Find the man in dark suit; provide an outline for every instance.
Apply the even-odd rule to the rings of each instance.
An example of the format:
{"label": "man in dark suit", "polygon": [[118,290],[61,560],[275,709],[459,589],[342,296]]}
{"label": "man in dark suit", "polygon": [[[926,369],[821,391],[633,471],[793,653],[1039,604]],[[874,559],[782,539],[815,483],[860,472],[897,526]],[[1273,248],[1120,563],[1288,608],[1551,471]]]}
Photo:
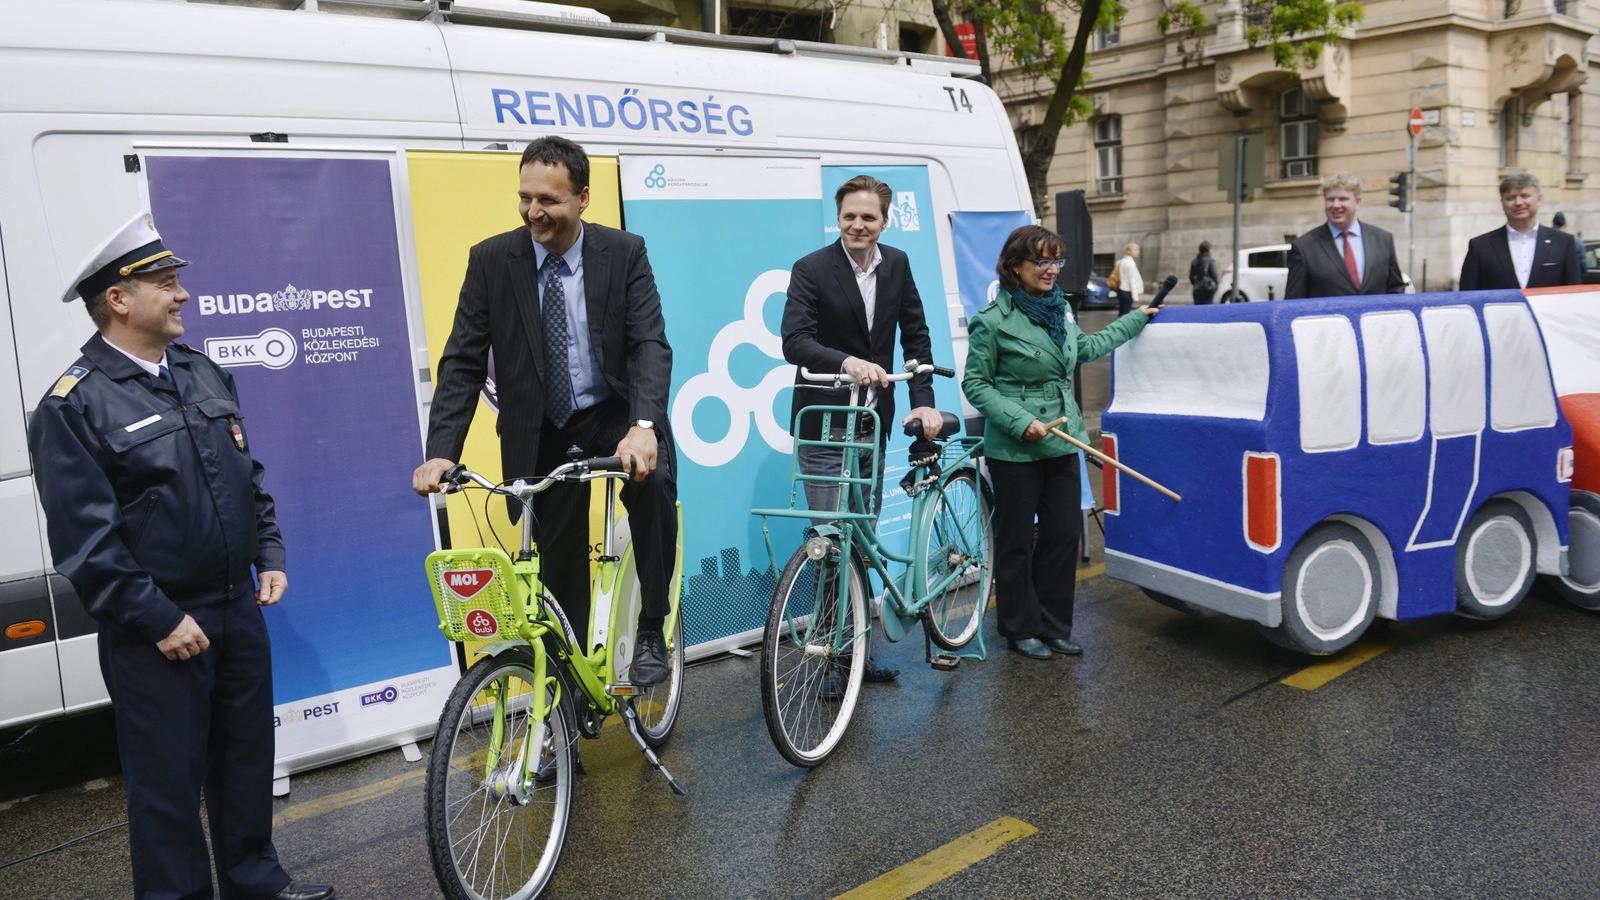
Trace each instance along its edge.
{"label": "man in dark suit", "polygon": [[[858,175],[837,188],[835,198],[841,238],[794,263],[781,328],[785,360],[816,373],[845,373],[870,388],[864,400],[875,409],[881,422],[880,453],[894,419],[893,389],[886,376],[892,366],[897,325],[905,358],[931,363],[931,347],[924,311],[905,252],[878,242],[887,225],[891,188],[872,176]],[[930,374],[909,381],[912,408],[904,422],[921,421],[925,434],[938,434],[943,417],[935,408]],[[806,474],[838,474],[843,463],[841,449],[803,445],[798,459]],[[848,403],[849,392],[797,387],[803,383],[797,373],[790,420],[807,405]],[[807,504],[814,510],[837,510],[839,488],[833,484],[806,482]],[[814,440],[821,438],[822,417],[813,415],[801,421],[799,437]],[[866,679],[890,682],[899,672],[868,661]],[[881,495],[882,464],[870,503],[877,509]],[[863,457],[862,468],[870,467],[870,457]]]}
{"label": "man in dark suit", "polygon": [[1361,196],[1361,183],[1353,173],[1339,172],[1323,181],[1324,206],[1327,223],[1303,234],[1292,243],[1289,253],[1285,299],[1342,296],[1364,294],[1375,295],[1404,293],[1405,284],[1397,262],[1392,235],[1384,229],[1358,221],[1357,217]]}
{"label": "man in dark suit", "polygon": [[1539,181],[1530,173],[1518,172],[1506,176],[1500,183],[1500,198],[1507,225],[1471,239],[1459,278],[1459,290],[1509,289],[1582,284],[1583,280],[1576,243],[1572,236],[1553,228],[1537,225],[1537,215],[1542,198]]}
{"label": "man in dark suit", "polygon": [[[506,478],[544,474],[565,462],[571,446],[588,455],[618,455],[632,476],[620,493],[630,519],[642,602],[630,679],[640,685],[658,684],[668,676],[663,630],[677,539],[675,461],[666,412],[672,362],[660,301],[641,237],[581,220],[589,201],[589,161],[581,146],[553,135],[532,141],[522,153],[518,207],[527,226],[489,238],[472,247],[451,335],[441,356],[426,445],[427,460],[414,471],[413,488],[423,495],[439,490],[441,479],[460,456],[493,351],[503,472]],[[534,503],[545,584],[561,605],[581,642],[588,638],[589,592],[588,485],[563,483],[537,496]]]}

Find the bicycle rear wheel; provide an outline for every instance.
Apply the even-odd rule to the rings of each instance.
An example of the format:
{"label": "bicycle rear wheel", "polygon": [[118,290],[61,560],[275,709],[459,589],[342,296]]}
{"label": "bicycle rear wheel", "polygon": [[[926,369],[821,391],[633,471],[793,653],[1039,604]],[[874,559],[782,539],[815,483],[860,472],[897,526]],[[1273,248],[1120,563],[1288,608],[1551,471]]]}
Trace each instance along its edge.
{"label": "bicycle rear wheel", "polygon": [[958,650],[976,637],[989,602],[993,577],[991,508],[973,469],[964,468],[935,488],[923,509],[923,526],[913,532],[924,536],[920,561],[925,585],[932,586],[955,575],[944,589],[931,598],[922,615],[923,627],[933,643],[946,650]]}
{"label": "bicycle rear wheel", "polygon": [[[475,663],[456,685],[446,703],[432,744],[426,788],[426,835],[436,878],[443,894],[453,900],[523,900],[540,896],[549,885],[561,853],[570,816],[574,771],[571,729],[554,703],[543,721],[534,721],[531,701],[535,690],[533,653],[515,648]],[[536,776],[524,779],[523,753],[537,755]]]}
{"label": "bicycle rear wheel", "polygon": [[814,536],[794,552],[777,582],[764,631],[761,679],[763,707],[769,733],[778,751],[795,766],[812,767],[824,762],[842,739],[859,698],[865,668],[867,644],[866,587],[858,568],[842,558],[837,540]]}

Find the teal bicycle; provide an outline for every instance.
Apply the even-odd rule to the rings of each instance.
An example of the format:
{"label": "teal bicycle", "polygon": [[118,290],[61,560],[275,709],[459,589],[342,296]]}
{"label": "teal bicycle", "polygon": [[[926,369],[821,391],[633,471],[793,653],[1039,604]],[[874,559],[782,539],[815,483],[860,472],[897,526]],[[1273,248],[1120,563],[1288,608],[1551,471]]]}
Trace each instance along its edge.
{"label": "teal bicycle", "polygon": [[[863,404],[862,386],[844,374],[814,374],[802,368],[802,379],[821,389],[850,388],[849,404],[807,406],[796,417],[795,435],[808,417],[821,417],[820,440],[795,438],[789,509],[755,509],[772,554],[768,517],[809,519],[813,522],[778,577],[764,629],[761,680],[763,706],[769,733],[779,752],[795,766],[814,767],[831,755],[845,735],[860,694],[869,643],[868,570],[878,573],[885,587],[879,620],[887,640],[898,641],[920,620],[928,662],[941,669],[955,668],[960,658],[953,655],[979,635],[992,590],[992,496],[981,468],[982,438],[957,436],[960,420],[947,412],[939,435],[922,435],[911,447],[909,471],[900,484],[912,501],[909,552],[891,550],[878,533],[875,489],[880,465],[881,423],[875,410]],[[805,445],[838,449],[842,460],[837,474],[804,474],[798,458]],[[801,487],[808,482],[840,486],[837,507],[831,511],[796,508]],[[891,383],[929,373],[953,378],[953,370],[910,360]],[[906,567],[899,580],[890,576],[890,561]],[[922,427],[913,421],[906,432],[916,438]]]}

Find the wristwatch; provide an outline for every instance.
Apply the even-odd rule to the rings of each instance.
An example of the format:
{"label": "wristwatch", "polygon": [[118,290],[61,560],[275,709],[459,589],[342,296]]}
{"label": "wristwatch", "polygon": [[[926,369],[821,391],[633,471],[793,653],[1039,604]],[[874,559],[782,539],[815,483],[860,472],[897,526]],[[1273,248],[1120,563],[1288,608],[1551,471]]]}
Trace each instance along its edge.
{"label": "wristwatch", "polygon": [[639,419],[632,422],[632,426],[654,431],[655,425],[653,421],[646,419]]}

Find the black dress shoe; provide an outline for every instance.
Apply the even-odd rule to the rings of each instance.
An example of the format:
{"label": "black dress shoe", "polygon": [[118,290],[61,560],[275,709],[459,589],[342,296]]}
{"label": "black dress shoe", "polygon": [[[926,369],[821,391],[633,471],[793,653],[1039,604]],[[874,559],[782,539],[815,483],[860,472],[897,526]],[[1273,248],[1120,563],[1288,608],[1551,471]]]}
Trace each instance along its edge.
{"label": "black dress shoe", "polygon": [[648,686],[663,683],[669,675],[664,637],[663,632],[659,629],[640,628],[637,634],[637,643],[630,668],[630,680],[634,685]]}
{"label": "black dress shoe", "polygon": [[333,886],[308,883],[292,883],[273,895],[272,900],[333,900],[335,893]]}
{"label": "black dress shoe", "polygon": [[1052,655],[1049,647],[1038,638],[1031,637],[1022,639],[1010,641],[1010,648],[1015,652],[1036,660],[1048,660]]}
{"label": "black dress shoe", "polygon": [[1081,646],[1066,638],[1045,638],[1044,643],[1052,652],[1071,656],[1081,656],[1083,651]]}
{"label": "black dress shoe", "polygon": [[899,669],[881,665],[869,659],[864,670],[864,680],[868,682],[883,683],[890,683],[896,680],[899,673]]}

